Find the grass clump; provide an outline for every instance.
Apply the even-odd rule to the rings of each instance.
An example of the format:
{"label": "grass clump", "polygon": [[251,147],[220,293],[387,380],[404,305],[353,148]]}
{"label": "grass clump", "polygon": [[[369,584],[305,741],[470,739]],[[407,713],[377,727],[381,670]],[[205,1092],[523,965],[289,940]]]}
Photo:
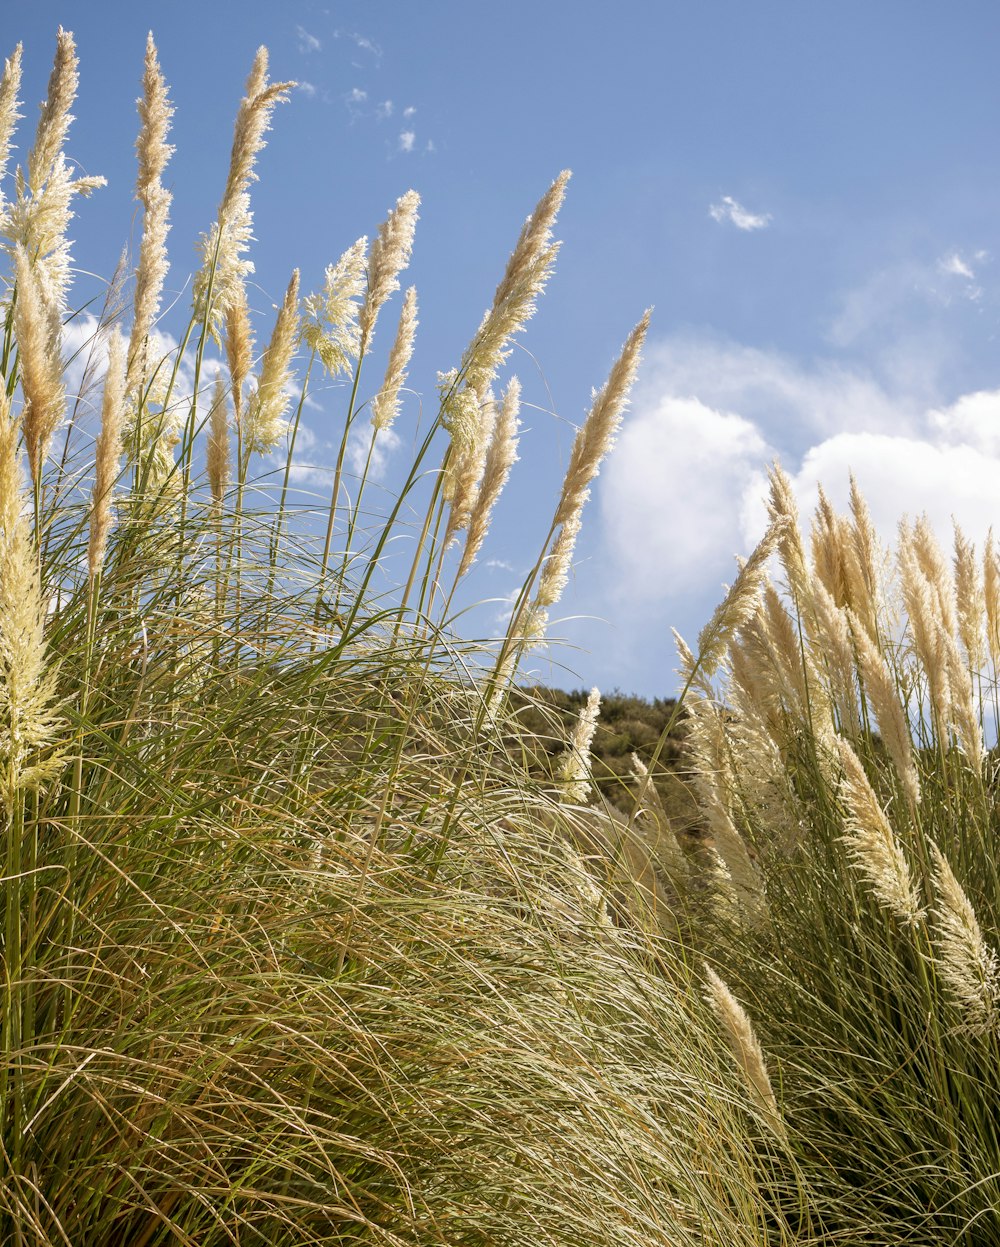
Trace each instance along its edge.
{"label": "grass clump", "polygon": [[[99,416],[63,355],[72,273],[66,235],[72,204],[100,181],[74,178],[62,152],[78,75],[72,36],[60,30],[49,92],[25,171],[15,173],[0,222],[11,265],[5,293],[0,398],[0,817],[2,821],[4,1002],[0,1038],[0,1238],[12,1244],[145,1247],[163,1244],[747,1244],[787,1242],[809,1231],[797,1175],[766,1114],[746,1097],[684,957],[665,957],[634,924],[615,925],[605,896],[574,845],[569,812],[503,746],[516,730],[508,683],[561,591],[591,479],[617,428],[647,322],[639,322],[581,431],[542,551],[496,648],[476,650],[448,632],[447,547],[466,539],[454,584],[476,554],[515,453],[517,384],[492,388],[552,269],[554,224],[567,176],[558,177],[524,227],[490,308],[456,369],[443,377],[440,407],[386,516],[371,526],[362,505],[371,460],[348,491],[349,447],[364,423],[363,366],[411,251],[418,197],[404,193],[368,247],[362,239],[328,269],[322,291],[303,299],[294,273],[262,351],[247,298],[252,182],[265,133],[290,84],[270,82],[263,50],[250,70],[217,219],[204,236],[191,316],[174,348],[156,329],[167,272],[169,95],[151,38],[147,49],[138,147],[143,229],[136,270],[117,273],[86,349],[101,396]],[[293,493],[294,444],[312,376],[347,376],[343,432],[329,499],[318,511]],[[416,296],[406,293],[367,445],[397,416],[416,325]],[[18,108],[20,48],[0,80],[0,155],[7,155]],[[410,541],[409,571],[387,592],[382,557],[393,540]]]}
{"label": "grass clump", "polygon": [[995,553],[990,540],[982,562],[957,529],[953,561],[944,555],[925,520],[901,524],[894,558],[880,546],[860,492],[852,485],[851,515],[838,515],[822,494],[807,548],[786,476],[776,467],[771,477],[771,541],[779,551],[780,581],[759,581],[752,606],[720,630],[713,643],[723,679],[714,687],[687,655],[692,696],[687,705],[701,811],[716,861],[712,959],[736,996],[750,1005],[754,1030],[774,1083],[777,1110],[828,1241],[877,1244],[988,1243],[1000,1242],[1000,1156],[995,1118],[999,1000],[996,749],[984,746],[996,733],[997,649],[987,624],[997,615]]}

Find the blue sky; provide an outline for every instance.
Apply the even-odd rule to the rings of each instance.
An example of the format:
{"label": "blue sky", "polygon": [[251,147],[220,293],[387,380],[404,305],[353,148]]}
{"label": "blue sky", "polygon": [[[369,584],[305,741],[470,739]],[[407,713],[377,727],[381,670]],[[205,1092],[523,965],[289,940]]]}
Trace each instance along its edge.
{"label": "blue sky", "polygon": [[[266,312],[298,265],[305,291],[360,233],[371,234],[395,199],[412,185],[424,199],[409,280],[419,288],[421,323],[410,384],[430,405],[437,371],[454,366],[490,298],[524,216],[562,167],[575,173],[557,232],[564,244],[555,276],[510,366],[525,385],[521,456],[468,589],[469,600],[508,596],[538,555],[574,430],[626,334],[648,304],[656,307],[644,369],[617,449],[598,480],[554,634],[569,642],[532,661],[545,679],[663,695],[675,688],[671,625],[691,641],[762,528],[761,480],[768,461],[779,455],[808,513],[818,479],[840,505],[853,468],[887,538],[901,513],[927,511],[945,539],[953,512],[979,541],[1000,511],[1000,164],[993,156],[1000,105],[1000,11],[994,3],[857,2],[811,3],[542,0],[229,3],[7,2],[3,55],[21,38],[26,48],[21,156],[45,88],[58,24],[76,33],[82,83],[68,152],[81,169],[110,179],[73,222],[78,266],[108,274],[133,226],[135,110],[146,30],[152,27],[175,104],[171,289],[180,289],[221,195],[236,106],[257,44],[270,48],[272,75],[303,84],[277,115],[254,192],[258,307]],[[316,459],[336,436],[337,396],[307,413]],[[398,424],[401,463],[421,404],[411,396]],[[494,627],[496,604],[470,615],[469,627]]]}

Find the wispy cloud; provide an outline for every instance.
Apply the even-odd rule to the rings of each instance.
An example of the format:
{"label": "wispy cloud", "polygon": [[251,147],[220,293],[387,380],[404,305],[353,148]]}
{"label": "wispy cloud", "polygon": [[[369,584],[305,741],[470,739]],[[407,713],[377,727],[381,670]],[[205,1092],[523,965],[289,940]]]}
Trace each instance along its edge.
{"label": "wispy cloud", "polygon": [[407,106],[403,111],[402,115],[404,119],[409,119],[413,117],[416,113],[416,108],[412,106]]}
{"label": "wispy cloud", "polygon": [[942,273],[965,278],[969,280],[975,280],[975,273],[968,264],[956,250],[938,260],[938,268]]}
{"label": "wispy cloud", "polygon": [[394,110],[394,105],[392,99],[387,99],[376,105],[376,115],[380,121],[390,118],[393,114]]}
{"label": "wispy cloud", "polygon": [[333,31],[333,37],[337,39],[347,39],[360,49],[372,55],[376,60],[380,60],[382,56],[382,49],[375,41],[366,36],[355,31],[340,29]]}
{"label": "wispy cloud", "polygon": [[317,87],[312,83],[305,80],[298,81],[297,89],[310,98],[314,98],[317,93]]}
{"label": "wispy cloud", "polygon": [[296,25],[296,33],[300,52],[307,54],[321,50],[322,45],[319,39],[308,31],[302,25]]}
{"label": "wispy cloud", "polygon": [[731,196],[723,196],[721,200],[709,206],[709,215],[716,221],[720,223],[730,223],[742,231],[753,231],[765,228],[771,223],[772,218],[770,213],[757,214],[750,211],[745,208]]}
{"label": "wispy cloud", "polygon": [[407,130],[400,133],[399,138],[399,150],[405,153],[411,153],[414,149],[416,137],[415,133],[411,130]]}

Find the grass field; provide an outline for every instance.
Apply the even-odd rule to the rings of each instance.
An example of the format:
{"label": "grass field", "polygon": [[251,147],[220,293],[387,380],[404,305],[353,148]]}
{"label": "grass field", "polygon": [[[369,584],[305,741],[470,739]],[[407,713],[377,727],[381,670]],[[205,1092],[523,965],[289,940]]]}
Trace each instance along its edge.
{"label": "grass field", "polygon": [[[1000,1243],[998,872],[995,747],[1000,629],[1000,554],[957,538],[947,557],[924,522],[901,526],[896,551],[882,549],[858,491],[845,517],[822,500],[806,536],[781,468],[772,469],[769,529],[691,651],[680,641],[681,697],[653,705],[525,688],[517,674],[565,586],[592,481],[622,419],[650,317],[640,318],[595,396],[504,635],[474,646],[446,626],[456,588],[489,538],[490,517],[516,461],[519,391],[507,360],[551,274],[567,174],[557,176],[522,227],[486,315],[451,373],[399,492],[373,523],[369,476],[379,439],[396,419],[418,327],[417,293],[401,293],[420,201],[404,192],[372,237],[349,246],[316,293],[302,294],[295,272],[265,334],[247,298],[255,159],[288,84],[270,82],[263,49],[250,69],[217,217],[205,232],[188,321],[175,346],[158,329],[167,263],[170,98],[150,39],[139,113],[139,250],[113,278],[82,368],[64,352],[74,274],[65,230],[96,179],[75,177],[63,153],[78,76],[73,37],[61,31],[47,100],[22,170],[6,169],[18,108],[20,49],[0,80],[1,229],[7,256],[0,394],[0,780],[3,994],[0,1022],[0,1242],[23,1245],[422,1244],[712,1245]],[[322,507],[295,492],[296,435],[310,385],[321,375],[344,379],[340,452]],[[406,547],[406,573],[386,591],[384,553]],[[372,447],[359,480],[352,477],[349,438]]]}

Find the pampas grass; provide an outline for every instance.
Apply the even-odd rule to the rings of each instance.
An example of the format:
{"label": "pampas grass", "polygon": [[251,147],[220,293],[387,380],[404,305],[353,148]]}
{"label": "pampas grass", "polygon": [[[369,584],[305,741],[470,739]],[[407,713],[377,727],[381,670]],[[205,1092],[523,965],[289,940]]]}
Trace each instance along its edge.
{"label": "pampas grass", "polygon": [[[497,639],[502,658],[449,632],[436,580],[446,548],[441,490],[427,483],[427,465],[456,455],[455,396],[482,404],[553,268],[551,231],[568,175],[558,177],[524,227],[491,306],[453,378],[398,494],[372,525],[340,489],[348,432],[369,395],[361,370],[411,251],[418,199],[404,193],[379,231],[366,264],[362,238],[302,302],[294,276],[260,360],[244,282],[250,270],[250,191],[274,111],[290,84],[270,81],[263,49],[250,70],[217,219],[204,236],[191,319],[162,356],[155,331],[166,271],[168,89],[152,39],[147,46],[140,111],[138,198],[145,209],[130,327],[120,328],[117,286],[91,347],[106,376],[100,429],[79,404],[64,424],[63,299],[68,296],[66,179],[57,178],[77,73],[71,35],[61,31],[52,85],[25,182],[4,203],[3,229],[12,241],[0,404],[0,766],[4,994],[0,1040],[0,1240],[35,1247],[154,1247],[169,1244],[537,1244],[757,1247],[812,1232],[788,1154],[747,1127],[746,1103],[691,966],[633,923],[625,872],[617,872],[614,924],[601,861],[580,855],[572,809],[527,774],[507,744],[517,728],[497,666],[513,671],[521,633]],[[350,375],[340,459],[321,524],[295,496],[292,453],[313,367]],[[507,380],[469,514],[465,565],[488,539],[489,519],[515,458],[519,386]],[[637,360],[640,332],[601,400],[606,418],[571,492],[573,513],[616,424]],[[406,402],[401,386],[414,340],[415,300],[407,294],[375,414],[382,427]],[[411,582],[386,592],[382,557],[390,541],[414,547]],[[16,116],[17,54],[0,83],[0,149]],[[45,247],[24,244],[36,204],[59,189]],[[257,465],[289,446],[279,489]],[[403,520],[425,500],[429,522],[416,536]],[[540,542],[536,575],[555,533]]]}

